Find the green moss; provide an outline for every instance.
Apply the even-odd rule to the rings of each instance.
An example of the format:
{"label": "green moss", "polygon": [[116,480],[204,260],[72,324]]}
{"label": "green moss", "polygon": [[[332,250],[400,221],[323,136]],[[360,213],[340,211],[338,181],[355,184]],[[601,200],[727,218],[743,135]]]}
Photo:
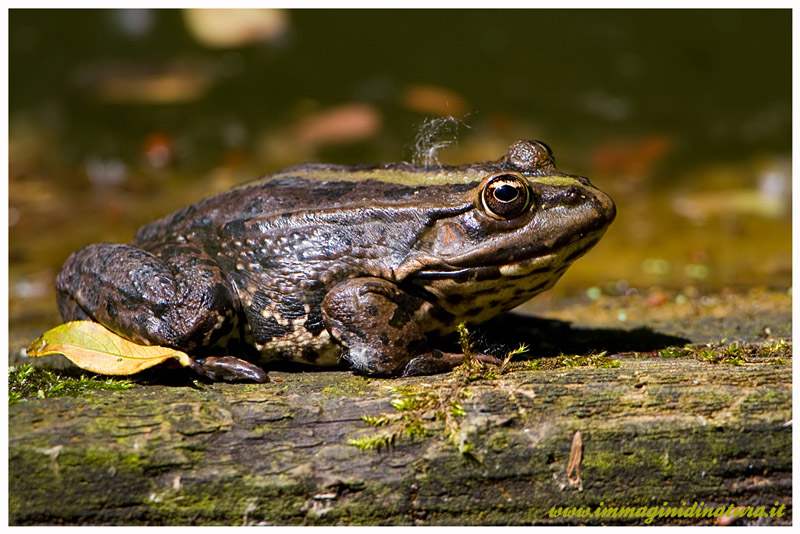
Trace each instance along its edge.
{"label": "green moss", "polygon": [[80,462],[80,465],[89,468],[94,468],[102,470],[112,468],[116,470],[124,470],[129,471],[141,469],[143,463],[141,457],[137,454],[119,452],[107,449],[102,449],[91,447],[83,451],[82,456],[74,458]]}
{"label": "green moss", "polygon": [[489,446],[493,451],[497,453],[501,452],[506,449],[509,445],[509,440],[507,436],[502,432],[497,432],[488,439]]}
{"label": "green moss", "polygon": [[132,388],[135,384],[129,380],[113,378],[102,378],[85,374],[71,375],[66,372],[57,372],[28,364],[24,364],[9,368],[8,382],[9,400],[10,405],[32,398],[44,398],[64,396],[81,396],[93,391],[116,390],[123,390]]}
{"label": "green moss", "polygon": [[688,345],[681,348],[673,347],[665,348],[658,352],[660,357],[669,358],[686,357],[713,364],[719,364],[735,366],[771,359],[774,363],[783,364],[787,363],[787,358],[791,358],[792,346],[790,342],[780,339],[781,340],[758,343],[739,341],[728,343],[724,340],[716,343],[710,343],[699,345]]}
{"label": "green moss", "polygon": [[792,355],[792,344],[782,339],[772,342],[768,342],[763,345],[761,349],[761,354],[765,357],[780,359],[785,365],[786,361],[785,358],[790,358]]}
{"label": "green moss", "polygon": [[383,432],[357,437],[359,438],[349,439],[347,443],[362,450],[374,450],[378,451],[385,448],[388,448],[393,445],[398,434],[394,432]]}
{"label": "green moss", "polygon": [[371,386],[372,379],[355,375],[343,375],[343,376],[331,385],[324,387],[321,391],[322,394],[329,398],[339,399],[344,398],[359,398],[363,395],[372,391]]}
{"label": "green moss", "polygon": [[609,357],[606,351],[600,353],[585,355],[566,355],[562,354],[556,357],[551,357],[541,358],[530,361],[520,362],[512,368],[516,369],[543,370],[553,370],[561,368],[586,367],[607,368],[617,368],[621,365],[619,361]]}
{"label": "green moss", "polygon": [[411,439],[435,436],[449,440],[463,453],[469,452],[469,446],[465,447],[460,438],[460,420],[467,416],[463,406],[454,400],[457,397],[470,398],[463,395],[463,385],[452,378],[450,380],[432,385],[428,384],[402,385],[391,388],[392,396],[390,404],[396,411],[392,413],[385,413],[375,416],[362,416],[362,420],[373,427],[384,427],[379,431],[349,439],[347,443],[363,450],[378,450],[393,446],[399,439]]}
{"label": "green moss", "polygon": [[681,347],[668,347],[659,351],[658,352],[658,356],[662,358],[683,358],[689,356],[691,353],[691,349],[687,347],[679,348]]}

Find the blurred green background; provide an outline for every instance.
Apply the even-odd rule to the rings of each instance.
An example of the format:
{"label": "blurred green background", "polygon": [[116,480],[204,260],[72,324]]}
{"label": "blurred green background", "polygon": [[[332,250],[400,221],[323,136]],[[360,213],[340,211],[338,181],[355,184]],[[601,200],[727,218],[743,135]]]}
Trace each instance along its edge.
{"label": "blurred green background", "polygon": [[9,268],[11,342],[20,344],[59,322],[52,286],[58,268],[71,251],[95,241],[127,242],[140,225],[230,186],[299,162],[370,163],[413,159],[414,140],[424,121],[449,115],[461,120],[440,133],[451,145],[437,153],[442,164],[498,159],[517,138],[542,139],[552,147],[561,170],[586,176],[617,200],[619,216],[602,242],[571,269],[546,300],[569,294],[584,298],[662,288],[668,292],[692,295],[729,288],[760,286],[789,289],[791,281],[791,10],[361,10],[233,11],[179,10],[11,10],[9,16]]}

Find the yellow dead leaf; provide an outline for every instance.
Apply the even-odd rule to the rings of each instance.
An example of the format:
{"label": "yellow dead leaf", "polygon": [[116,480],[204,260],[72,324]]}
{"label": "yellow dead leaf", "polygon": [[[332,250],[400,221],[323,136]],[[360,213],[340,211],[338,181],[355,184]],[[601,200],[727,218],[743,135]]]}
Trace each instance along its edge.
{"label": "yellow dead leaf", "polygon": [[73,321],[59,326],[48,331],[32,343],[27,350],[28,357],[37,357],[56,353],[64,355],[79,367],[97,373],[111,375],[127,375],[134,374],[172,358],[176,359],[184,366],[190,366],[193,360],[185,353],[168,347],[139,345],[123,338],[99,324],[91,321]]}

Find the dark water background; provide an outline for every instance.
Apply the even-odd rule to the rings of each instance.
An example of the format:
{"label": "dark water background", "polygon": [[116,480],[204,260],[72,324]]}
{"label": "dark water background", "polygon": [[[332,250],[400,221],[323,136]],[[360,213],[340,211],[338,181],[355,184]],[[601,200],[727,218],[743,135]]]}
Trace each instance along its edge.
{"label": "dark water background", "polygon": [[561,170],[588,176],[617,200],[619,216],[604,240],[566,275],[549,297],[651,290],[655,287],[686,294],[754,286],[790,288],[791,276],[791,10],[472,10],[284,11],[263,15],[252,13],[228,23],[228,14],[173,10],[11,10],[9,18],[9,302],[12,345],[59,322],[52,285],[59,266],[71,251],[95,241],[127,242],[139,226],[212,193],[288,165],[308,161],[367,163],[413,159],[415,138],[423,121],[449,114],[462,120],[458,128],[444,128],[441,137],[458,141],[436,154],[443,164],[500,158],[510,143],[521,138],[543,139],[553,148]]}

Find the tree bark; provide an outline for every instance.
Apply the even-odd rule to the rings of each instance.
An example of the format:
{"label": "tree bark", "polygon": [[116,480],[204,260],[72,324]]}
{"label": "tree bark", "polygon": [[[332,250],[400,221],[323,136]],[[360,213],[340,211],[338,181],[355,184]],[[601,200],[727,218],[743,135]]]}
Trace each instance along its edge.
{"label": "tree bark", "polygon": [[[596,365],[539,370],[523,363],[493,378],[467,379],[464,373],[390,380],[363,378],[344,371],[271,374],[273,383],[258,385],[213,384],[200,386],[140,385],[123,392],[98,392],[79,398],[36,399],[9,407],[9,507],[11,524],[157,524],[180,525],[241,524],[647,524],[644,507],[739,506],[786,506],[780,517],[742,520],[765,524],[791,524],[791,364],[767,361],[736,366],[638,353],[612,357],[620,366]],[[594,512],[600,506],[638,509],[640,517],[553,517],[558,508],[587,507]],[[651,524],[712,524],[715,518],[656,517]]]}

